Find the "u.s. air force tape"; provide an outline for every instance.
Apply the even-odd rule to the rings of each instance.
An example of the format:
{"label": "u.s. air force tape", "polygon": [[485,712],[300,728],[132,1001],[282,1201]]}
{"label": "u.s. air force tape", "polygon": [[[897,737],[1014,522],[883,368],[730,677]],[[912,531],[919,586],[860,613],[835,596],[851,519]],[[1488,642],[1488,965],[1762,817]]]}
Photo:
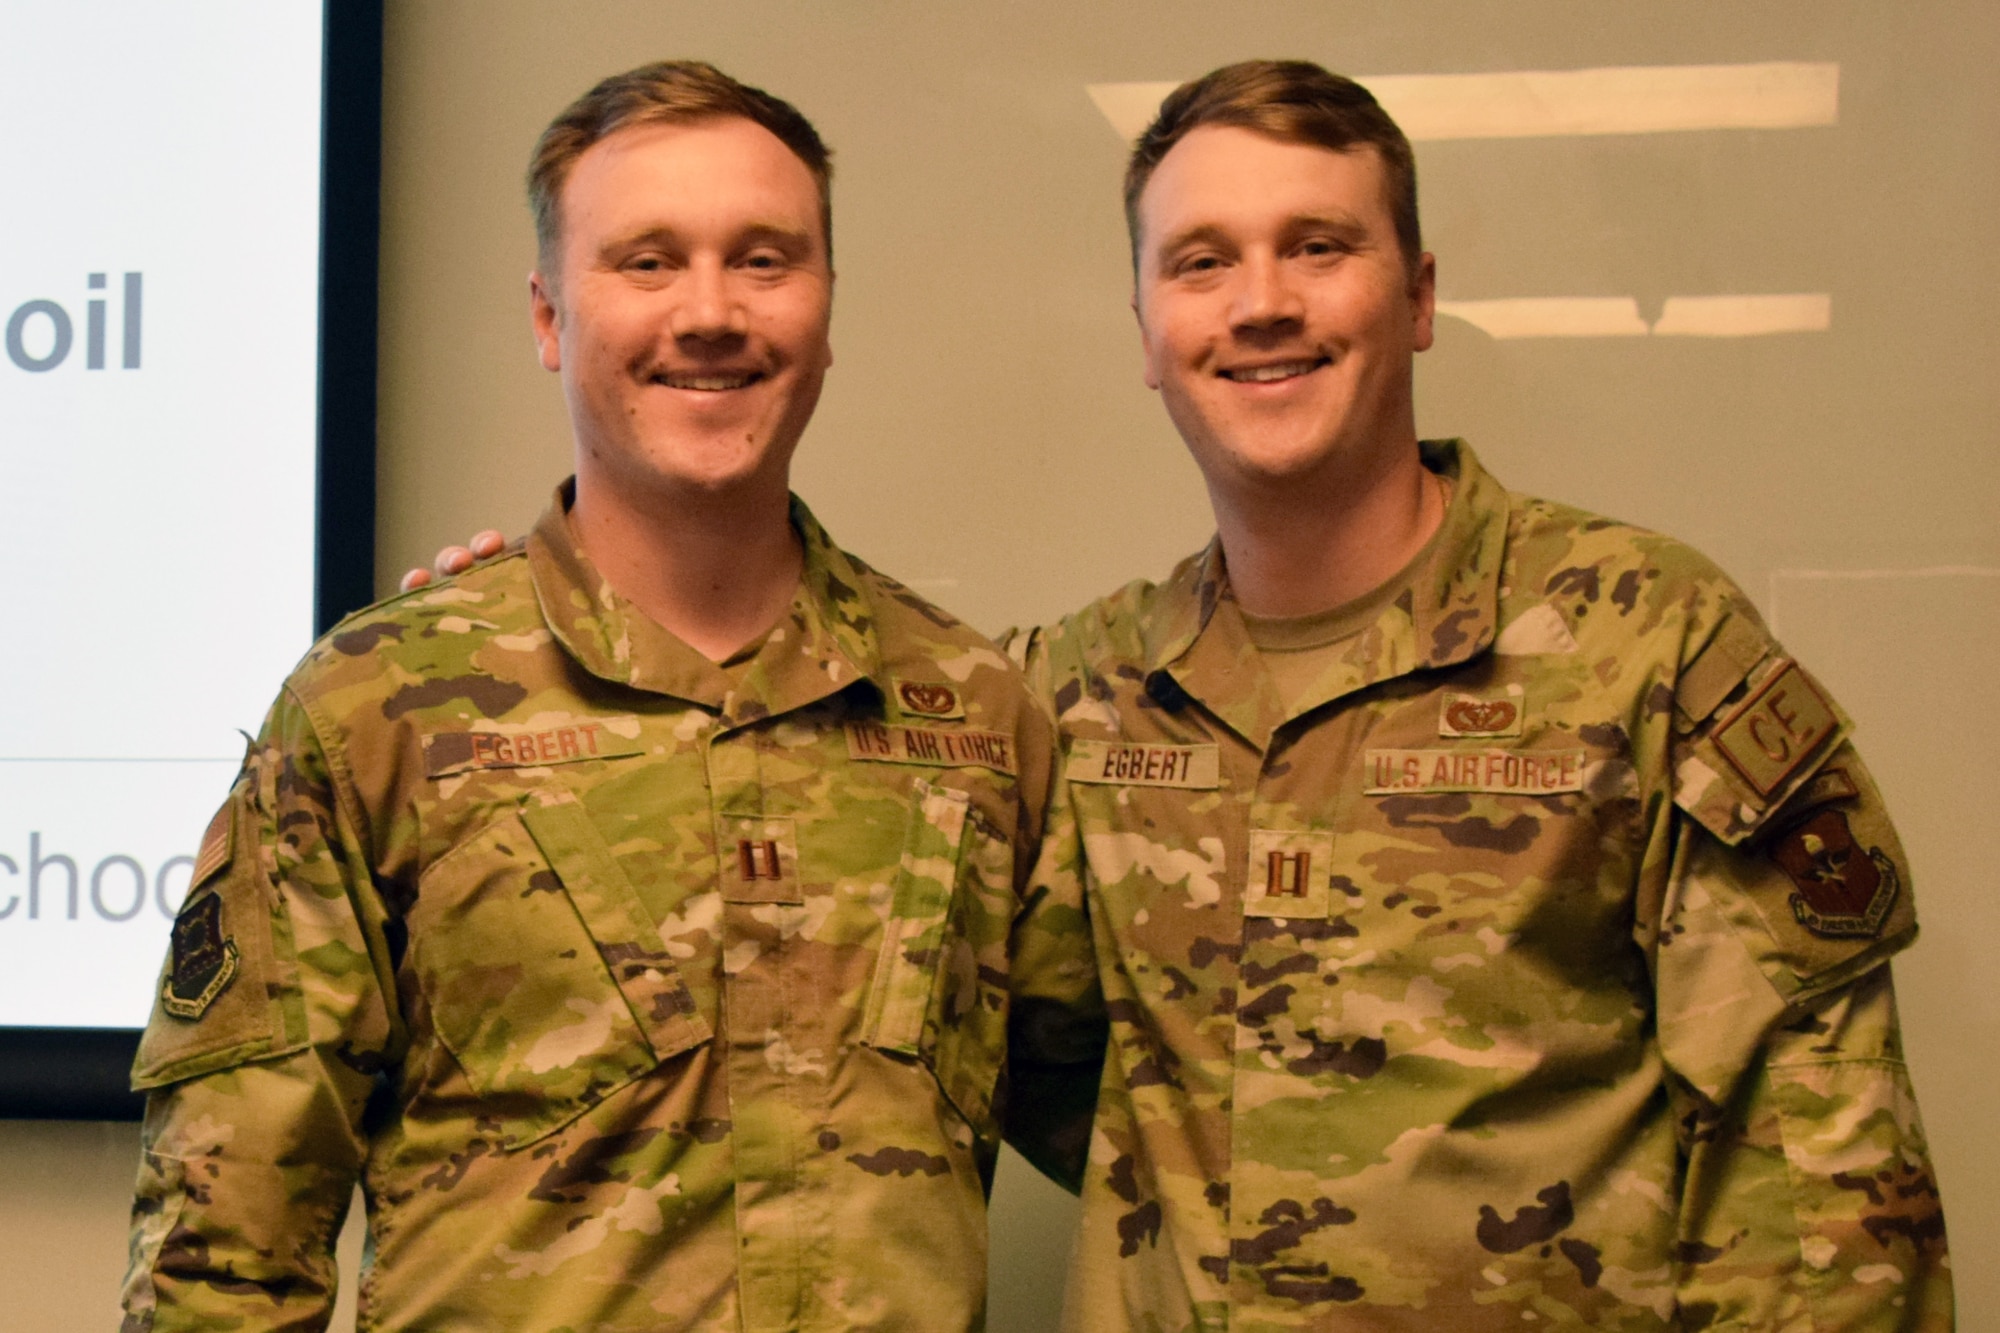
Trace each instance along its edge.
{"label": "u.s. air force tape", "polygon": [[849,758],[864,761],[914,764],[938,767],[980,767],[1015,776],[1017,765],[1012,738],[1002,733],[964,728],[891,725],[868,722],[851,722],[844,726]]}
{"label": "u.s. air force tape", "polygon": [[1427,792],[1546,795],[1583,790],[1585,750],[1516,750],[1494,749],[1372,749],[1367,752],[1363,793],[1373,795]]}
{"label": "u.s. air force tape", "polygon": [[1077,739],[1070,743],[1065,769],[1067,780],[1076,783],[1211,789],[1219,787],[1219,749],[1215,744],[1183,745],[1149,744]]}

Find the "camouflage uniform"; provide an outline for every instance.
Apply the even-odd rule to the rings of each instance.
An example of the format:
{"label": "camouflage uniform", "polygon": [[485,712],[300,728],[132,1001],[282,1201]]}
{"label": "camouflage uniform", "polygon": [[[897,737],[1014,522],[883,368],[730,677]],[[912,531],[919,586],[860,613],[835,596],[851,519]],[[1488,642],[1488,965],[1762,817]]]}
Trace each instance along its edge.
{"label": "camouflage uniform", "polygon": [[1050,813],[1049,863],[1084,879],[1112,1036],[1092,1142],[1066,1318],[1074,1330],[1507,1329],[1571,1323],[1597,1328],[1944,1329],[1952,1320],[1942,1218],[1901,1054],[1887,960],[1915,935],[1906,862],[1840,712],[1771,639],[1744,596],[1703,559],[1669,539],[1503,490],[1460,444],[1425,445],[1426,463],[1457,483],[1443,528],[1409,588],[1341,649],[1296,708],[1283,705],[1247,636],[1214,545],[1157,586],[1140,582],[1041,633],[1027,648],[1032,684],[1052,694],[1066,751],[1067,796]]}
{"label": "camouflage uniform", "polygon": [[1011,1002],[1045,974],[1072,990],[1089,957],[1054,963],[1078,910],[1022,892],[1054,761],[1048,724],[991,644],[836,549],[800,505],[806,571],[795,603],[737,681],[622,603],[574,544],[559,505],[516,553],[350,619],[313,649],[286,685],[206,841],[134,1076],[151,1094],[126,1296],[127,1329],[320,1328],[330,1308],[332,1242],[358,1176],[367,1194],[371,1247],[359,1287],[362,1328],[482,1330],[965,1330],[981,1324],[985,1273],[984,1193],[996,1152],[997,1078]]}

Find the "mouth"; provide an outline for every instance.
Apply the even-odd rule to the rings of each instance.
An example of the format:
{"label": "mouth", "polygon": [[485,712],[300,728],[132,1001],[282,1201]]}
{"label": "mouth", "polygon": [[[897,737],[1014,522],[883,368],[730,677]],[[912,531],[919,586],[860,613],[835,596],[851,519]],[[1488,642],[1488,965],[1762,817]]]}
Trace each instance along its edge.
{"label": "mouth", "polygon": [[1217,372],[1220,377],[1237,383],[1260,384],[1276,383],[1304,376],[1330,363],[1327,357],[1315,357],[1251,366],[1224,368]]}
{"label": "mouth", "polygon": [[683,371],[659,371],[652,376],[653,382],[670,388],[703,392],[724,392],[742,389],[766,378],[764,372],[757,370],[687,370]]}

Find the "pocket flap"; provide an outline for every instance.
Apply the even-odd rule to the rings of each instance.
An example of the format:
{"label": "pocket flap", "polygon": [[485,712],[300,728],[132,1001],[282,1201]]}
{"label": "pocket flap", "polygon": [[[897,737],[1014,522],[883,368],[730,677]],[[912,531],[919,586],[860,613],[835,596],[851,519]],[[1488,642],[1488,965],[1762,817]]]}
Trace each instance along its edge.
{"label": "pocket flap", "polygon": [[711,1032],[674,962],[663,946],[658,926],[583,807],[572,800],[555,804],[528,806],[522,817],[543,855],[554,868],[657,1057],[663,1060],[709,1040]]}
{"label": "pocket flap", "polygon": [[899,866],[889,920],[885,924],[868,1004],[863,1017],[862,1041],[874,1047],[909,1054],[919,1053],[957,878],[969,804],[967,794],[919,780],[913,789],[918,801]]}

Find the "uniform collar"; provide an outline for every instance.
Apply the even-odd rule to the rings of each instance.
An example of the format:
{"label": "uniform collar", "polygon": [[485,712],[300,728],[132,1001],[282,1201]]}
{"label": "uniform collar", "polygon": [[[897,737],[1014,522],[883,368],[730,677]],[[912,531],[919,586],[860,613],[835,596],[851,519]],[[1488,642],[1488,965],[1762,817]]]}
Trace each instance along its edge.
{"label": "uniform collar", "polygon": [[693,703],[737,725],[794,710],[866,680],[887,694],[872,615],[858,567],[831,539],[796,495],[790,500],[790,520],[804,547],[804,572],[788,613],[777,623],[733,688],[729,674],[628,603],[609,585],[576,541],[566,515],[575,495],[573,479],[563,482],[526,541],[532,581],[550,633],[579,665],[601,679]]}
{"label": "uniform collar", "polygon": [[[1424,465],[1454,482],[1452,499],[1426,562],[1414,572],[1407,594],[1385,606],[1349,652],[1290,716],[1296,717],[1361,688],[1415,671],[1457,665],[1488,649],[1496,637],[1500,576],[1510,502],[1506,490],[1485,471],[1462,440],[1421,442]],[[1263,749],[1289,717],[1228,592],[1225,562],[1218,537],[1161,590],[1161,613],[1151,618],[1146,638],[1147,692],[1158,702],[1171,708],[1179,698],[1195,699],[1243,738]]]}

